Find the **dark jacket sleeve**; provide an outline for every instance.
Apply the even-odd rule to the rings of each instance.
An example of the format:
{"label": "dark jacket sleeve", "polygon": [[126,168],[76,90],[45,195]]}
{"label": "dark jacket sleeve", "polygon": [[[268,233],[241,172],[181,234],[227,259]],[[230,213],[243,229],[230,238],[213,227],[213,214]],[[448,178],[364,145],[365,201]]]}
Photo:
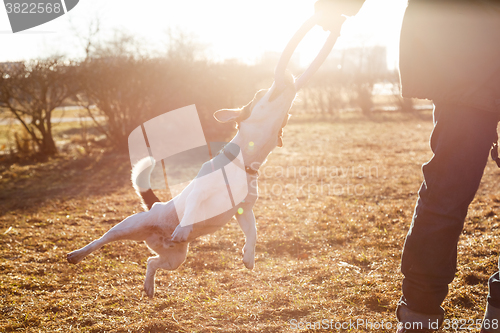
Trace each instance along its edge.
{"label": "dark jacket sleeve", "polygon": [[490,111],[500,111],[500,5],[498,1],[439,1],[411,0],[404,17],[400,44],[400,70],[403,96],[422,98],[465,104]]}

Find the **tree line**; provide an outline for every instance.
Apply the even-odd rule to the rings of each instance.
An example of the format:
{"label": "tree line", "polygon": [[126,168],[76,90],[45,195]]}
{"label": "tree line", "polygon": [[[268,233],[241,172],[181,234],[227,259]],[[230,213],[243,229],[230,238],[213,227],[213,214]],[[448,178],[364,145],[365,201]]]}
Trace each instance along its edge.
{"label": "tree line", "polygon": [[[20,123],[25,133],[39,154],[50,156],[58,152],[52,129],[52,117],[55,109],[62,106],[72,105],[81,107],[94,122],[96,128],[115,149],[126,150],[128,134],[135,128],[144,122],[163,113],[191,104],[196,104],[208,140],[213,141],[223,140],[234,131],[233,125],[220,125],[213,120],[212,114],[216,109],[236,107],[246,104],[258,89],[269,86],[272,82],[274,64],[270,61],[249,65],[233,60],[215,62],[196,56],[196,47],[180,38],[174,39],[167,52],[157,55],[145,55],[130,50],[131,40],[123,36],[112,42],[95,46],[89,41],[86,48],[86,57],[78,61],[59,57],[0,64],[0,111],[11,115]],[[376,82],[387,81],[397,83],[397,72],[391,72],[377,65],[380,60],[380,49],[371,53],[364,50],[360,56],[364,57],[356,68],[368,67],[364,70],[350,70],[348,66],[323,66],[305,89],[299,108],[333,114],[344,107],[357,107],[367,114],[373,105],[371,101],[373,86]],[[346,55],[350,59],[356,57]]]}

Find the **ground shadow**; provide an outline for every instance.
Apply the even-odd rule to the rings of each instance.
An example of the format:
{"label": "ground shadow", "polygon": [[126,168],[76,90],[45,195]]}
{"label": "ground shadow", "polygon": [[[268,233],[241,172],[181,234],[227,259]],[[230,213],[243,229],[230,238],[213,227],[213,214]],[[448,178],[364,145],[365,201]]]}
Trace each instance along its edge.
{"label": "ground shadow", "polygon": [[0,216],[14,210],[36,210],[40,205],[56,199],[63,200],[79,197],[87,197],[97,195],[105,195],[116,191],[126,185],[130,185],[130,173],[131,167],[128,155],[124,153],[116,153],[111,150],[103,151],[90,156],[80,156],[60,155],[42,162],[32,163],[23,162],[10,165],[3,165],[0,174]]}

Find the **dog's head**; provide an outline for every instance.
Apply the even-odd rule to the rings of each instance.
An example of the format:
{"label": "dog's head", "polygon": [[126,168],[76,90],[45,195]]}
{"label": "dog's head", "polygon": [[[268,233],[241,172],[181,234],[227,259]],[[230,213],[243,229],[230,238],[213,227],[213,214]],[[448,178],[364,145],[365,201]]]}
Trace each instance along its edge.
{"label": "dog's head", "polygon": [[289,112],[296,95],[293,76],[287,72],[285,87],[277,88],[275,83],[268,89],[258,91],[251,102],[241,108],[235,109],[223,109],[215,112],[214,116],[217,121],[225,123],[235,121],[242,136],[258,148],[271,151],[274,147],[283,145],[282,139],[284,126],[286,125],[289,118]]}

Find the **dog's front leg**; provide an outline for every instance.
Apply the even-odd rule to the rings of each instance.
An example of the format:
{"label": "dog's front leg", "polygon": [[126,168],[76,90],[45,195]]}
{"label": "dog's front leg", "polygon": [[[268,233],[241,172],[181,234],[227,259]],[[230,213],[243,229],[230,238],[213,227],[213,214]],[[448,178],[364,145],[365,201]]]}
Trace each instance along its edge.
{"label": "dog's front leg", "polygon": [[144,284],[144,290],[146,294],[149,298],[153,298],[155,291],[155,274],[158,268],[161,261],[160,256],[154,256],[156,257],[152,257],[148,258],[147,263],[147,267],[146,276]]}
{"label": "dog's front leg", "polygon": [[174,270],[178,268],[184,261],[186,257],[188,249],[188,243],[182,243],[180,244],[175,244],[166,248],[160,249],[160,255],[153,257],[148,258],[147,265],[147,269],[146,276],[144,284],[144,289],[148,297],[152,298],[154,296],[155,288],[155,274],[158,269]]}
{"label": "dog's front leg", "polygon": [[193,229],[193,225],[182,226],[179,224],[175,229],[171,236],[173,242],[186,242],[188,239]]}
{"label": "dog's front leg", "polygon": [[240,214],[236,213],[236,217],[240,227],[243,231],[245,235],[246,240],[243,249],[243,261],[245,265],[248,269],[253,269],[255,262],[255,250],[257,235],[255,217],[251,206],[247,208],[243,208],[243,212]]}
{"label": "dog's front leg", "polygon": [[191,232],[192,232],[193,226],[192,226],[195,222],[195,215],[196,209],[199,209],[201,203],[205,198],[205,194],[202,188],[201,190],[197,183],[195,183],[195,187],[186,199],[186,203],[182,219],[175,229],[171,236],[174,242],[186,242],[188,239]]}

